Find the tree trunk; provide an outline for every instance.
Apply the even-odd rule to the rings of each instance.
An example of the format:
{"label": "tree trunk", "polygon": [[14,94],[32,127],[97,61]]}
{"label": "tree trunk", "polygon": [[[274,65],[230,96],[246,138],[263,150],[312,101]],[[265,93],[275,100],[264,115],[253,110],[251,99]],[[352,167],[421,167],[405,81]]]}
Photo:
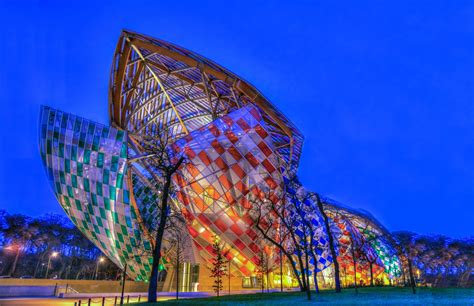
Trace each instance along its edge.
{"label": "tree trunk", "polygon": [[41,256],[40,254],[34,271],[33,278],[36,278],[36,274],[37,275],[40,264],[43,259],[43,254],[41,254]]}
{"label": "tree trunk", "polygon": [[357,265],[355,253],[354,247],[354,243],[352,240],[351,245],[351,250],[353,263],[354,275],[354,285],[356,294],[358,294],[357,279]]}
{"label": "tree trunk", "polygon": [[344,275],[344,286],[347,287],[347,275],[346,268],[345,265],[343,269]]}
{"label": "tree trunk", "polygon": [[[317,277],[317,266],[318,262],[316,253],[315,253],[313,248],[311,248],[311,254],[313,258],[314,264],[313,274],[315,290],[316,293],[319,294],[319,289]],[[313,242],[310,244],[314,244],[313,238],[312,240]]]}
{"label": "tree trunk", "polygon": [[267,289],[267,293],[269,293],[269,270],[267,266],[266,269],[266,279]]}
{"label": "tree trunk", "polygon": [[413,293],[414,294],[416,294],[416,284],[413,273],[412,264],[411,260],[407,255],[407,260],[408,264],[409,272],[410,281]]}
{"label": "tree trunk", "polygon": [[[308,290],[308,286],[306,282],[306,280],[304,272],[304,264],[303,262],[301,249],[297,250],[297,257],[300,268],[302,275],[301,280],[302,278],[302,286],[301,291],[305,291]],[[295,236],[294,237],[294,233],[290,231],[290,236],[291,236],[293,241],[295,244],[299,243]]]}
{"label": "tree trunk", "polygon": [[339,264],[337,258],[337,254],[335,249],[334,238],[331,231],[329,221],[329,219],[324,210],[323,204],[322,203],[318,194],[316,194],[317,201],[318,207],[320,212],[323,217],[326,231],[328,236],[330,250],[332,258],[333,258],[334,270],[335,291],[339,293],[341,290],[339,271]]}
{"label": "tree trunk", "polygon": [[12,267],[10,271],[9,276],[13,276],[14,271],[15,272],[19,257],[20,253],[20,247],[17,248],[17,253],[16,253],[14,261],[12,265]]}
{"label": "tree trunk", "polygon": [[[402,263],[401,259],[400,259],[401,267],[402,277],[403,281],[403,285],[405,286],[407,282],[405,271],[404,265]],[[402,257],[398,257],[400,258],[401,258]]]}
{"label": "tree trunk", "polygon": [[469,283],[469,278],[472,272],[472,266],[474,266],[470,263],[469,263],[466,270],[463,272],[461,274],[460,279],[459,277],[458,287],[467,287]]}
{"label": "tree trunk", "polygon": [[357,288],[357,262],[353,253],[352,258],[352,263],[354,270],[354,287],[356,291],[356,293],[359,293],[359,290]]}
{"label": "tree trunk", "polygon": [[306,236],[305,237],[304,236],[305,240],[306,241],[304,245],[305,255],[305,270],[306,276],[307,290],[307,299],[310,300],[311,300],[311,291],[309,279],[309,269],[308,248]]}
{"label": "tree trunk", "polygon": [[158,272],[159,263],[161,259],[161,246],[167,219],[168,201],[169,192],[171,181],[171,175],[167,174],[165,178],[165,182],[161,204],[161,208],[160,223],[159,223],[156,235],[155,244],[153,251],[153,258],[152,267],[149,286],[148,289],[148,302],[157,302]]}
{"label": "tree trunk", "polygon": [[262,234],[264,238],[271,242],[274,245],[279,248],[280,251],[286,256],[291,267],[294,275],[296,278],[301,291],[304,291],[303,285],[301,279],[302,278],[298,275],[298,271],[292,257],[284,248],[284,247],[273,239],[261,228],[259,223],[260,218],[260,216],[255,225],[258,231]]}
{"label": "tree trunk", "polygon": [[314,274],[314,282],[315,290],[316,294],[319,294],[319,287],[317,277],[317,267],[315,267],[313,272]]}
{"label": "tree trunk", "polygon": [[369,262],[370,272],[370,286],[373,287],[374,285],[373,270],[373,262],[371,261]]}

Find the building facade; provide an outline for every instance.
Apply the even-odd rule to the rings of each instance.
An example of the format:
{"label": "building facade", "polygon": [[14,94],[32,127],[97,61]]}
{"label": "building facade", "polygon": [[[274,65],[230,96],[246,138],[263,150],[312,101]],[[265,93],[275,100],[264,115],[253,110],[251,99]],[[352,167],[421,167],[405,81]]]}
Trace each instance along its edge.
{"label": "building facade", "polygon": [[[302,199],[298,195],[304,188],[294,178],[299,163],[304,137],[294,125],[252,85],[215,63],[197,54],[167,42],[124,30],[119,39],[113,60],[109,88],[110,125],[104,125],[48,107],[42,107],[40,118],[40,150],[47,174],[59,203],[76,226],[111,260],[121,268],[128,267],[128,275],[137,280],[147,281],[151,270],[151,253],[160,213],[159,204],[163,182],[160,166],[163,154],[171,158],[185,157],[185,161],[173,178],[171,209],[184,220],[179,228],[181,252],[177,253],[172,233],[165,233],[162,266],[166,289],[171,289],[174,278],[179,277],[181,290],[199,289],[210,290],[208,266],[214,256],[212,245],[217,238],[225,251],[233,281],[228,285],[236,289],[260,286],[261,278],[257,278],[262,254],[267,255],[270,277],[265,280],[268,286],[295,285],[291,270],[271,244],[258,234],[252,214],[256,201],[269,201],[277,207],[291,203],[303,208],[317,230],[313,235],[321,247],[311,264],[313,270],[327,276],[331,273],[334,259],[329,255],[327,234],[313,196]],[[370,215],[347,208],[328,199],[324,199],[338,240],[338,259],[348,280],[352,274],[364,279],[366,268],[361,265],[354,270],[353,265],[346,264],[352,246],[357,246],[357,251],[365,254],[371,271],[380,277],[391,278],[400,275],[400,263],[387,237],[388,232]],[[174,275],[173,261],[178,256],[182,259],[180,275]],[[295,223],[296,234],[301,235],[301,224]]]}

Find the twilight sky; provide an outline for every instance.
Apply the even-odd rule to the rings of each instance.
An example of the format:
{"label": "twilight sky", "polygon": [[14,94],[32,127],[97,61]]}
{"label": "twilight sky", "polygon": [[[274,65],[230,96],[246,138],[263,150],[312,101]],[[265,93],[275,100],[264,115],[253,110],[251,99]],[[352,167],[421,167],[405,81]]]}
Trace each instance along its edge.
{"label": "twilight sky", "polygon": [[38,127],[39,105],[45,104],[103,123],[108,123],[108,81],[112,58],[121,29],[126,28],[170,41],[208,57],[254,84],[297,125],[306,137],[299,174],[302,181],[308,189],[320,192],[350,206],[368,210],[390,230],[410,230],[422,233],[437,233],[460,237],[473,235],[474,213],[474,1],[431,1],[311,1],[305,2],[221,1],[212,3],[205,1],[146,1],[114,1],[107,5],[81,1],[40,1],[22,2],[23,7],[12,5],[13,1],[0,1],[0,23],[3,38],[0,55],[0,209],[34,215],[62,211],[55,199],[42,166],[38,148]]}

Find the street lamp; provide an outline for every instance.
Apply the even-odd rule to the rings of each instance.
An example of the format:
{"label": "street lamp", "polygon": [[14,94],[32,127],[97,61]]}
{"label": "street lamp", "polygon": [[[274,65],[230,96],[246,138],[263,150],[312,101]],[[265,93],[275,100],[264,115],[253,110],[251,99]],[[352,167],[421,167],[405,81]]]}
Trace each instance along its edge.
{"label": "street lamp", "polygon": [[104,262],[105,260],[105,258],[104,257],[100,257],[96,264],[95,276],[95,280],[99,279],[98,278],[98,272],[99,264]]}
{"label": "street lamp", "polygon": [[57,257],[57,256],[59,253],[54,251],[54,253],[53,251],[49,257],[47,267],[45,278],[46,279],[47,279],[50,267],[51,259]]}

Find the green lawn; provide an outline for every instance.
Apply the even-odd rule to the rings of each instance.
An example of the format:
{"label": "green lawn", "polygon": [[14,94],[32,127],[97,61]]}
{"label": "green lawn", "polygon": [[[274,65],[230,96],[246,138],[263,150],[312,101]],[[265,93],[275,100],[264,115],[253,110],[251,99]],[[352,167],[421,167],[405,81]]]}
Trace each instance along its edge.
{"label": "green lawn", "polygon": [[247,294],[205,298],[195,299],[165,301],[152,304],[150,303],[141,303],[138,305],[191,305],[195,306],[202,305],[270,305],[274,306],[279,305],[285,305],[296,306],[302,304],[361,305],[431,305],[435,304],[454,305],[474,305],[474,289],[462,289],[454,288],[442,289],[418,288],[418,293],[414,296],[409,288],[361,288],[358,295],[353,289],[344,289],[342,293],[337,294],[332,291],[322,291],[319,295],[313,294],[312,301],[307,301],[305,293],[296,292]]}

